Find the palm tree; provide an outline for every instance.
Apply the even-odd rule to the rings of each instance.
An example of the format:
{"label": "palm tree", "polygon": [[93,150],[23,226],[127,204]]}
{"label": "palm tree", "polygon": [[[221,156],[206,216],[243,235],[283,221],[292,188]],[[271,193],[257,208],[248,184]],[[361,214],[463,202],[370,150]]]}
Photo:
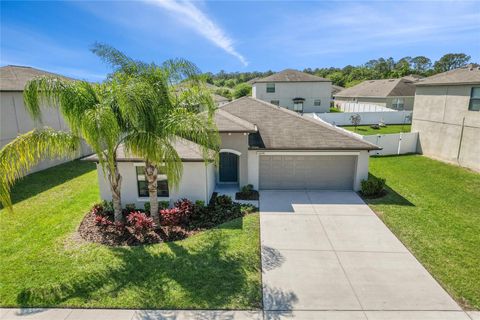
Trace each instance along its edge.
{"label": "palm tree", "polygon": [[116,162],[116,151],[122,138],[121,124],[121,117],[118,111],[118,106],[114,95],[115,89],[113,83],[94,84],[83,81],[74,81],[56,77],[40,77],[27,82],[24,91],[25,106],[34,120],[41,120],[41,106],[57,107],[70,128],[71,132],[57,131],[51,128],[36,129],[19,136],[0,151],[0,170],[2,174],[0,180],[0,199],[3,205],[11,209],[10,189],[15,180],[25,175],[29,169],[43,159],[66,156],[75,157],[83,139],[98,155],[99,162],[107,175],[112,193],[115,221],[123,221],[120,190],[121,179]]}
{"label": "palm tree", "polygon": [[169,187],[177,188],[181,178],[183,167],[180,157],[174,147],[175,141],[180,138],[192,141],[200,145],[206,162],[216,159],[220,141],[217,128],[213,120],[215,108],[211,95],[204,82],[197,67],[191,62],[181,59],[167,60],[162,65],[148,64],[132,60],[116,49],[102,44],[96,44],[92,51],[116,69],[110,77],[116,85],[119,108],[125,116],[124,129],[128,133],[123,140],[126,150],[145,159],[145,175],[148,186],[151,216],[156,224],[160,222],[157,197],[157,176],[160,170],[167,175]]}

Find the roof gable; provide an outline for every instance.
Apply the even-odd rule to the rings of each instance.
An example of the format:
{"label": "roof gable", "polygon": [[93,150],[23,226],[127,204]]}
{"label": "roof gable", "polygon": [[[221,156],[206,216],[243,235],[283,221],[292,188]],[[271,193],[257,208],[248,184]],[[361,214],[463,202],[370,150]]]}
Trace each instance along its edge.
{"label": "roof gable", "polygon": [[256,127],[254,124],[225,111],[221,109],[217,109],[214,114],[214,118],[217,128],[219,132],[256,132]]}
{"label": "roof gable", "polygon": [[323,78],[302,72],[292,69],[286,69],[282,71],[266,77],[261,79],[257,79],[252,83],[273,82],[331,82],[331,80]]}
{"label": "roof gable", "polygon": [[302,115],[290,110],[270,104],[266,102],[250,97],[242,97],[219,108],[225,111],[256,125],[258,129],[258,137],[252,137],[251,142],[258,141],[262,143],[251,146],[263,147],[267,149],[288,150],[369,150],[378,149],[378,147],[332,126]]}

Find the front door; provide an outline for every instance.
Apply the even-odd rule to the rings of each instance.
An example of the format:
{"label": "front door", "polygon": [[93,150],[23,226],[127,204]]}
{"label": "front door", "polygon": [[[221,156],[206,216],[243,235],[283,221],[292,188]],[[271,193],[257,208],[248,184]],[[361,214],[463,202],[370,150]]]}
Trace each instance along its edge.
{"label": "front door", "polygon": [[238,155],[232,153],[222,152],[220,153],[219,174],[219,182],[238,182]]}

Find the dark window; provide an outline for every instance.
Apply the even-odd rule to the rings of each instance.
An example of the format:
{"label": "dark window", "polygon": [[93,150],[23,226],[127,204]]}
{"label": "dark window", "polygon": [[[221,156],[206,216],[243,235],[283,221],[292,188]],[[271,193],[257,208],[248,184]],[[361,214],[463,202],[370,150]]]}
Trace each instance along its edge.
{"label": "dark window", "polygon": [[319,99],[315,99],[314,102],[314,106],[321,106],[321,100]]}
{"label": "dark window", "polygon": [[272,100],[270,101],[272,105],[273,104],[279,106],[279,100]]}
{"label": "dark window", "polygon": [[293,110],[299,112],[303,112],[303,101],[294,101]]}
{"label": "dark window", "polygon": [[473,87],[471,90],[471,94],[469,106],[468,110],[473,111],[480,111],[480,87]]}
{"label": "dark window", "polygon": [[266,92],[269,93],[275,93],[275,83],[267,83],[266,88]]}
{"label": "dark window", "polygon": [[[145,178],[145,172],[144,174],[145,166],[136,166],[137,185],[138,191],[138,197],[149,197],[148,190],[148,184]],[[168,181],[167,177],[164,173],[163,168],[159,168],[159,173],[157,177],[157,197],[169,197]]]}

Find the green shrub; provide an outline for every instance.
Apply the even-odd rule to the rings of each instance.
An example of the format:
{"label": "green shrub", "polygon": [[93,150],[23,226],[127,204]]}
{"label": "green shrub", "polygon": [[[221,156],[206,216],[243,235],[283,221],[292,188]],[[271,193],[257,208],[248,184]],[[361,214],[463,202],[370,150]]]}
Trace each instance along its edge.
{"label": "green shrub", "polygon": [[128,213],[136,211],[136,205],[133,203],[129,203],[125,205],[125,207]]}
{"label": "green shrub", "polygon": [[200,200],[196,200],[195,202],[195,206],[200,207],[200,208],[205,207],[205,201]]}
{"label": "green shrub", "polygon": [[383,195],[386,180],[381,178],[378,178],[373,176],[369,176],[367,180],[362,180],[361,183],[361,192],[364,196],[369,197],[374,197]]}
{"label": "green shrub", "polygon": [[103,200],[102,203],[103,208],[105,212],[113,212],[114,210],[113,206],[113,202],[111,201],[109,201]]}
{"label": "green shrub", "polygon": [[145,202],[144,205],[144,210],[146,213],[150,213],[150,209],[151,207],[149,202]]}
{"label": "green shrub", "polygon": [[168,201],[159,201],[158,204],[159,209],[165,209],[169,208],[170,204],[170,202]]}
{"label": "green shrub", "polygon": [[241,192],[244,193],[248,193],[252,191],[253,191],[253,186],[252,184],[248,184],[246,185],[241,188]]}

